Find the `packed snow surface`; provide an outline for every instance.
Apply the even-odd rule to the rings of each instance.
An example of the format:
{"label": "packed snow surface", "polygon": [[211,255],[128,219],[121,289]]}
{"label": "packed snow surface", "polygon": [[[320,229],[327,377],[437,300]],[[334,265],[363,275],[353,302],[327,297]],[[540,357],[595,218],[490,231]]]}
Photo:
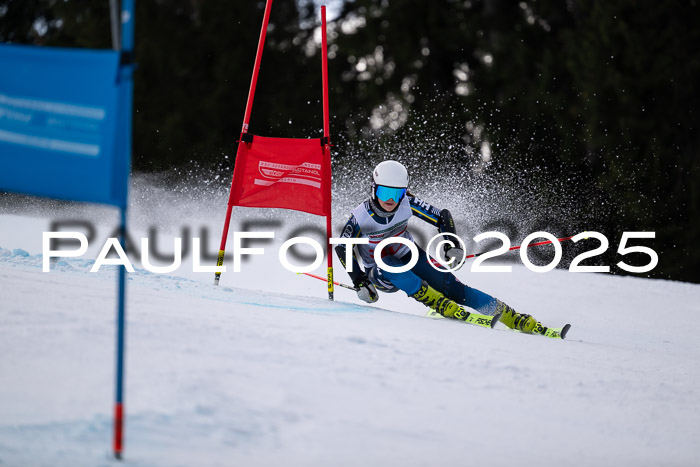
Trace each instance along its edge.
{"label": "packed snow surface", "polygon": [[[457,273],[460,280],[495,296],[551,326],[573,325],[568,338],[563,341],[509,331],[500,323],[494,330],[424,317],[426,309],[403,294],[383,295],[376,306],[365,306],[352,291],[336,288],[336,302],[327,301],[324,282],[287,272],[278,262],[277,251],[285,235],[277,231],[275,241],[263,245],[266,253],[243,263],[242,273],[225,272],[217,288],[210,273],[193,273],[189,256],[174,274],[152,274],[138,264],[128,278],[126,387],[125,466],[326,466],[541,465],[692,466],[700,463],[700,285],[561,270],[537,274],[512,261],[513,273],[470,273],[468,265]],[[115,266],[104,266],[97,274],[89,271],[117,216],[101,209],[61,207],[0,212],[0,466],[116,465],[111,455],[116,299]],[[85,257],[59,259],[49,272],[42,272],[41,237],[56,218],[89,218],[98,232]],[[224,213],[201,212],[184,203],[182,219],[208,220],[210,249],[215,251]],[[134,222],[133,237],[147,236],[148,214]],[[170,236],[161,238],[163,250],[180,231],[171,217]],[[241,209],[232,226],[234,231],[249,213]],[[349,281],[336,260],[336,280]],[[297,217],[285,217],[287,231],[295,226]],[[306,222],[321,224],[318,218],[306,217]]]}

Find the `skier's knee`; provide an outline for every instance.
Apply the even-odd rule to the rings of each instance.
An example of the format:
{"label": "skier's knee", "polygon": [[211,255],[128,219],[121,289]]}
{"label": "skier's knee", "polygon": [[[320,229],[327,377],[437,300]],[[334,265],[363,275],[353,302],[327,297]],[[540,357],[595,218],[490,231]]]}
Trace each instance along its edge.
{"label": "skier's knee", "polygon": [[380,270],[375,266],[369,272],[368,276],[370,280],[374,285],[376,289],[382,291],[386,293],[392,293],[396,292],[400,289],[394,285],[388,278],[384,276]]}
{"label": "skier's knee", "polygon": [[[400,259],[393,256],[388,256],[381,259],[384,265],[394,268],[406,266]],[[404,273],[391,272],[385,269],[381,268],[378,264],[375,268],[380,276],[386,279],[390,279],[398,276]]]}

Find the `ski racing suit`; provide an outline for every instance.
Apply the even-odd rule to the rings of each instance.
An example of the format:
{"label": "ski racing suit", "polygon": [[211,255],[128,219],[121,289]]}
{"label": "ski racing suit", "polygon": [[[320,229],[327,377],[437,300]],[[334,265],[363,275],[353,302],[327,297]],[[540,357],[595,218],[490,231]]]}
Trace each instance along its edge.
{"label": "ski racing suit", "polygon": [[[413,215],[438,228],[439,233],[455,233],[454,221],[448,209],[440,210],[408,192],[392,212],[386,212],[371,199],[366,200],[354,209],[341,234],[341,238],[369,238],[369,244],[356,245],[353,250],[352,258],[353,268],[348,273],[356,287],[365,280],[369,280],[377,290],[391,293],[401,290],[410,296],[416,293],[424,280],[432,287],[457,303],[474,309],[481,314],[493,315],[496,311],[498,302],[494,297],[462,283],[450,272],[436,270],[429,262],[428,254],[417,245],[419,260],[411,270],[399,273],[391,272],[379,268],[374,259],[374,249],[383,240],[393,237],[402,237],[413,242],[413,237],[407,229],[408,222]],[[398,267],[407,265],[411,258],[411,253],[407,245],[395,243],[385,247],[382,252],[382,260],[389,266]],[[344,267],[348,271],[346,263],[346,245],[339,245],[334,249]],[[365,270],[360,268],[360,261]]]}

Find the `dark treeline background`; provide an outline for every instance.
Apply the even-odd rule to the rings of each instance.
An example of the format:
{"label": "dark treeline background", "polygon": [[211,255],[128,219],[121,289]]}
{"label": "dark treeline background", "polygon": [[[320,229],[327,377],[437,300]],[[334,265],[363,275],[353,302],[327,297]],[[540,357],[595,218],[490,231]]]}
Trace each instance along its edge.
{"label": "dark treeline background", "polygon": [[[651,276],[700,282],[700,110],[700,11],[696,1],[574,0],[359,0],[331,3],[329,30],[331,129],[337,165],[353,157],[345,148],[358,141],[420,140],[427,134],[442,135],[461,150],[449,153],[454,162],[478,172],[497,174],[506,168],[544,172],[559,178],[578,177],[615,208],[613,218],[605,220],[614,254],[621,230],[656,231],[657,239],[651,243],[661,259]],[[231,174],[264,7],[262,0],[137,0],[134,142],[134,170],[158,171],[195,164]],[[317,5],[308,0],[275,0],[251,122],[252,133],[277,136],[319,136],[322,121],[320,69]],[[108,0],[0,0],[0,41],[51,46],[111,48]]]}

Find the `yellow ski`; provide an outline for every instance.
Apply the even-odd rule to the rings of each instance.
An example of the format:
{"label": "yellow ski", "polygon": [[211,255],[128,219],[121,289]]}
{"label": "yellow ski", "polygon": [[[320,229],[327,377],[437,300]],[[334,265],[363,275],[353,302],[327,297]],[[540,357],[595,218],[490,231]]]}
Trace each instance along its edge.
{"label": "yellow ski", "polygon": [[[466,318],[458,320],[467,323],[484,327],[493,328],[498,321],[500,317],[500,313],[493,316],[480,314],[475,312],[471,312],[464,310],[466,314]],[[437,319],[446,318],[432,309],[427,312],[426,316],[432,318]]]}

